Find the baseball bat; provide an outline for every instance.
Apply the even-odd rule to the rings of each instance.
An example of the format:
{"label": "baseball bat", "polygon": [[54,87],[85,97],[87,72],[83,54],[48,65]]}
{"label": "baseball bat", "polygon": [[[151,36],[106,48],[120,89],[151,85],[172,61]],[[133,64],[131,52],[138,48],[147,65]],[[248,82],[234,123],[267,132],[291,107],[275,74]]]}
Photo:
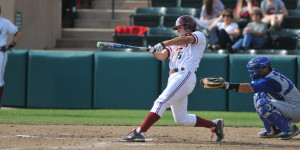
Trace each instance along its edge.
{"label": "baseball bat", "polygon": [[147,47],[141,47],[128,45],[116,43],[104,42],[99,42],[101,41],[97,42],[97,47],[100,48],[131,48],[135,49],[146,50],[146,51],[150,49]]}

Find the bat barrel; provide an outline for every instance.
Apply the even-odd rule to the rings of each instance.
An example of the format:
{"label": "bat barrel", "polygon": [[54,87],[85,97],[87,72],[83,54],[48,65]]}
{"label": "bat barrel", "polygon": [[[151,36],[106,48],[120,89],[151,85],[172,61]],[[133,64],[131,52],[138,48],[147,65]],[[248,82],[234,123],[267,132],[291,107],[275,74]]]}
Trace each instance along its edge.
{"label": "bat barrel", "polygon": [[116,43],[104,42],[97,42],[97,47],[100,48],[104,48],[102,47],[109,48],[131,48],[143,50],[147,50],[149,48],[145,47],[141,47],[128,45]]}

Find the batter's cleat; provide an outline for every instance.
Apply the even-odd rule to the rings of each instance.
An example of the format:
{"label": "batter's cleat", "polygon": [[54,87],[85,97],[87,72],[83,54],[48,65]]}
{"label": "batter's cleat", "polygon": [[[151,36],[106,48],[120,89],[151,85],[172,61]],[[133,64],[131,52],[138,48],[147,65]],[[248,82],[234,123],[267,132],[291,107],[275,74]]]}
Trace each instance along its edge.
{"label": "batter's cleat", "polygon": [[216,139],[216,143],[217,142],[221,141],[224,137],[223,129],[224,127],[224,121],[221,119],[217,119],[212,122],[216,122],[216,128],[211,132],[213,132],[217,135]]}
{"label": "batter's cleat", "polygon": [[278,135],[279,139],[284,140],[288,140],[294,137],[295,135],[296,137],[299,133],[299,130],[297,126],[295,124],[294,127],[293,131],[286,132],[282,132]]}
{"label": "batter's cleat", "polygon": [[120,137],[122,138],[119,139],[122,141],[126,141],[141,142],[145,142],[145,137],[141,134],[136,132],[136,130],[131,131],[127,136]]}

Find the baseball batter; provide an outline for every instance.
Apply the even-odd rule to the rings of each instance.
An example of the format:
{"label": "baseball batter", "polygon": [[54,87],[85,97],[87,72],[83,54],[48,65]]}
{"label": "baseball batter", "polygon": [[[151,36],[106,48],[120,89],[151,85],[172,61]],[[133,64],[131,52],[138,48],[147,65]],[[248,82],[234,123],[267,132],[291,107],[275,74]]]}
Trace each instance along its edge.
{"label": "baseball batter", "polygon": [[206,46],[206,39],[203,33],[196,31],[196,24],[193,17],[184,15],[178,18],[174,27],[173,30],[177,30],[179,37],[159,43],[150,49],[149,53],[153,54],[158,60],[165,60],[170,59],[169,65],[170,69],[167,87],[156,100],[151,110],[141,126],[129,133],[127,136],[121,137],[121,141],[145,141],[145,134],[150,127],[162,117],[167,108],[171,107],[172,112],[175,122],[181,125],[188,126],[203,127],[210,128],[212,132],[217,135],[216,140],[218,142],[222,140],[224,135],[223,132],[223,128],[224,124],[222,119],[217,119],[213,121],[207,120],[194,114],[188,114],[187,110],[188,96],[194,89],[196,82],[196,71],[199,66],[199,64]]}
{"label": "baseball batter", "polygon": [[262,56],[258,56],[248,61],[247,65],[248,71],[252,80],[252,83],[244,83],[236,84],[225,82],[221,88],[237,91],[235,92],[255,92],[254,97],[254,105],[256,109],[259,116],[264,124],[265,130],[258,133],[258,136],[262,138],[278,138],[282,140],[287,140],[292,138],[297,135],[298,135],[299,131],[298,127],[291,123],[296,123],[300,122],[300,93],[291,80],[275,69],[272,68],[271,60],[267,57]]}
{"label": "baseball batter", "polygon": [[[0,109],[1,107],[1,101],[4,88],[4,73],[6,65],[7,59],[7,50],[9,50],[14,47],[21,37],[21,33],[17,27],[10,21],[9,20],[2,17],[0,17],[0,49],[1,47],[0,56]],[[7,35],[10,34],[14,36],[13,39],[13,41],[7,46],[6,47],[7,39]],[[1,13],[1,5],[0,7],[0,15]]]}

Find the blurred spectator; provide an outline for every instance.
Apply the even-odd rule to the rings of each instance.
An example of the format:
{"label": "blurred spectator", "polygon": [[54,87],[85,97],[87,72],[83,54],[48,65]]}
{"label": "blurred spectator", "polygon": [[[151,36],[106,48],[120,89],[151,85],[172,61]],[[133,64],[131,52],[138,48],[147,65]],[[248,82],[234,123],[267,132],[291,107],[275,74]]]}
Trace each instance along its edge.
{"label": "blurred spectator", "polygon": [[287,10],[282,0],[263,0],[261,3],[261,8],[263,13],[263,17],[262,21],[265,23],[270,24],[270,28],[273,30],[275,30],[281,27],[284,17],[285,16],[289,15],[288,14]]}
{"label": "blurred spectator", "polygon": [[250,13],[249,13],[252,9],[254,7],[259,7],[259,3],[254,0],[240,0],[237,4],[235,8],[233,13],[235,17],[234,20],[236,23],[237,21],[240,28],[241,29],[243,29],[251,20]]}
{"label": "blurred spectator", "polygon": [[[223,48],[230,49],[232,45],[234,42],[235,37],[239,36],[240,34],[240,32],[238,24],[232,21],[234,16],[233,15],[233,11],[230,9],[225,9],[222,11],[222,15],[218,18],[217,22],[211,25],[209,29],[210,33],[210,36],[209,41],[211,49],[216,49]],[[223,19],[223,22],[219,22],[219,21]]]}
{"label": "blurred spectator", "polygon": [[241,48],[246,49],[252,46],[256,48],[260,48],[263,47],[264,44],[267,39],[267,24],[265,24],[262,20],[263,15],[261,9],[257,7],[254,7],[250,13],[252,21],[253,22],[248,23],[246,27],[244,28],[243,33],[244,37],[240,39],[232,46],[232,50],[233,52],[237,51]]}
{"label": "blurred spectator", "polygon": [[212,23],[214,23],[218,18],[224,8],[224,7],[223,3],[219,0],[204,0],[203,3],[200,16],[200,20],[197,18],[195,18],[195,20],[198,26],[202,27],[206,29],[208,29]]}

